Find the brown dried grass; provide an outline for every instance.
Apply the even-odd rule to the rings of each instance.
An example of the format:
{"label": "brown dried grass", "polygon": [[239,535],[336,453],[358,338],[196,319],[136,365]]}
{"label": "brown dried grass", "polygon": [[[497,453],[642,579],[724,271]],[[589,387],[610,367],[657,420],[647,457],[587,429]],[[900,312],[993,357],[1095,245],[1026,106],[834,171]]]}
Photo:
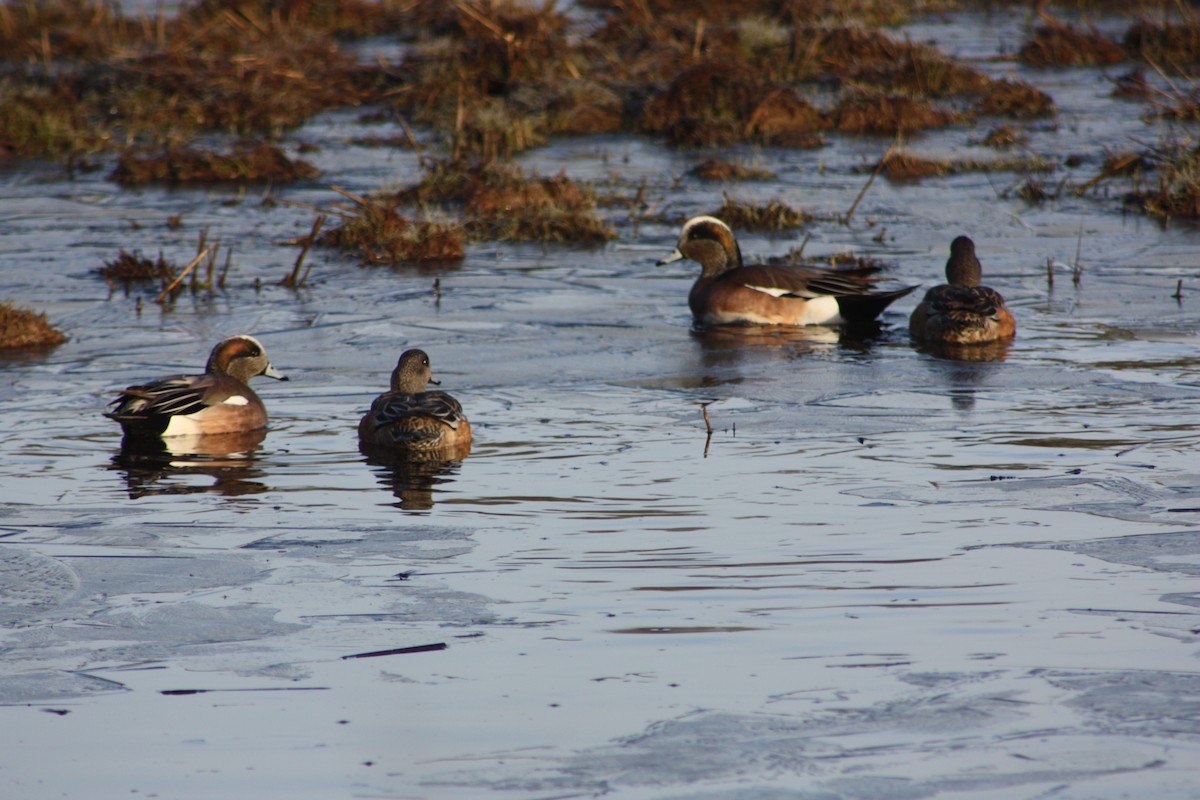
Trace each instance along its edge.
{"label": "brown dried grass", "polygon": [[321,246],[334,247],[358,253],[364,263],[394,265],[407,262],[448,262],[460,260],[465,256],[464,231],[460,225],[426,220],[414,222],[400,214],[397,206],[386,198],[362,198],[352,213],[343,214],[341,224],[318,237],[316,243]]}
{"label": "brown dried grass", "polygon": [[1182,70],[1200,63],[1200,18],[1190,16],[1178,22],[1141,20],[1130,27],[1124,36],[1124,47],[1132,57],[1158,65],[1165,69]]}
{"label": "brown dried grass", "polygon": [[1051,115],[1057,112],[1054,102],[1048,95],[1023,81],[1005,78],[991,83],[976,106],[979,113],[986,115],[1002,116],[1018,119],[1025,119]]}
{"label": "brown dried grass", "polygon": [[957,119],[953,113],[935,108],[921,99],[903,95],[890,95],[867,90],[857,90],[842,98],[832,116],[834,127],[841,132],[863,134],[892,135],[903,132],[941,128],[951,124]]}
{"label": "brown dried grass", "polygon": [[19,307],[9,300],[0,302],[0,349],[16,349],[49,347],[59,345],[68,338],[50,324],[45,313],[38,313]]}
{"label": "brown dried grass", "polygon": [[763,169],[717,159],[705,159],[688,172],[701,180],[720,181],[751,180],[769,180],[775,177],[774,173]]}
{"label": "brown dried grass", "polygon": [[765,204],[756,204],[734,200],[725,194],[723,205],[711,214],[736,229],[750,231],[775,231],[795,228],[805,224],[813,219],[811,215],[799,209],[795,209],[780,201],[772,200]]}
{"label": "brown dried grass", "polygon": [[1068,66],[1106,66],[1126,60],[1127,56],[1121,45],[1093,28],[1086,30],[1079,30],[1069,25],[1050,20],[1047,24],[1037,27],[1032,36],[1023,43],[1017,54],[1018,59],[1024,63],[1037,67]]}
{"label": "brown dried grass", "polygon": [[125,186],[150,183],[185,184],[207,184],[229,182],[259,182],[286,183],[313,177],[318,173],[317,169],[302,159],[289,159],[279,146],[263,143],[240,145],[229,154],[220,154],[205,150],[180,147],[168,147],[157,153],[146,153],[136,150],[127,151],[120,158],[109,178]]}

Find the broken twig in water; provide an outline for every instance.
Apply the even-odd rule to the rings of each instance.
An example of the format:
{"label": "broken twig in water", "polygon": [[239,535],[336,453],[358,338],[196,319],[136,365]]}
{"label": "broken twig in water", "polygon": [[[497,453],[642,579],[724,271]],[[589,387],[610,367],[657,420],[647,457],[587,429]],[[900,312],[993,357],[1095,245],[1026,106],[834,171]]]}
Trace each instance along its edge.
{"label": "broken twig in water", "polygon": [[841,220],[841,224],[848,226],[859,204],[889,159],[899,143],[898,137],[888,149],[880,160],[862,188],[849,209]]}
{"label": "broken twig in water", "polygon": [[1182,279],[1178,279],[1175,293],[1170,296],[1178,302],[1182,302],[1182,285],[1183,281]]}
{"label": "broken twig in water", "polygon": [[156,298],[155,303],[161,303],[167,297],[181,284],[183,280],[209,253],[213,246],[211,245],[202,250],[182,271]]}
{"label": "broken twig in water", "polygon": [[1081,218],[1074,262],[1072,272],[1072,277],[1073,283],[1076,287],[1080,286],[1083,272],[1083,268],[1080,262],[1081,249],[1082,245],[1083,223]]}
{"label": "broken twig in water", "polygon": [[305,285],[311,266],[305,272],[301,278],[299,273],[306,256],[316,240],[317,236],[327,217],[323,212],[315,218],[309,235],[303,241],[303,247],[295,262],[292,272],[281,281],[281,285],[292,287],[301,287]]}
{"label": "broken twig in water", "polygon": [[699,404],[702,411],[702,415],[706,428],[706,438],[703,456],[707,458],[710,445],[714,430],[711,424],[707,410],[707,406],[717,401],[716,400],[700,401]]}
{"label": "broken twig in water", "polygon": [[416,653],[438,651],[447,649],[446,643],[434,643],[432,644],[422,645],[367,652],[348,655],[340,657],[344,660]]}

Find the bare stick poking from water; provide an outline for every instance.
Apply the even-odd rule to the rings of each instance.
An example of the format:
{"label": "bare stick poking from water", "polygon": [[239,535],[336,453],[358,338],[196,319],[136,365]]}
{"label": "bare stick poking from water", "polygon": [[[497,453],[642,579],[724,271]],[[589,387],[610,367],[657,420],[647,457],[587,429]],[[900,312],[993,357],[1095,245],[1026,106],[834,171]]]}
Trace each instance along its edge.
{"label": "bare stick poking from water", "polygon": [[1080,262],[1080,257],[1082,244],[1083,228],[1083,221],[1081,218],[1077,243],[1077,247],[1072,272],[1072,277],[1073,285],[1077,287],[1080,286],[1083,272],[1083,268]]}
{"label": "bare stick poking from water", "polygon": [[697,403],[701,407],[703,419],[706,426],[706,438],[703,456],[707,458],[712,437],[714,431],[707,410],[707,406],[717,401],[715,399],[702,402]]}
{"label": "bare stick poking from water", "polygon": [[1052,257],[1047,257],[1047,263],[1046,268],[1048,288],[1052,290],[1054,285],[1054,262]]}
{"label": "bare stick poking from water", "polygon": [[898,137],[888,149],[879,161],[847,212],[839,221],[845,226],[849,226],[851,220],[859,204],[877,177],[900,142]]}
{"label": "bare stick poking from water", "polygon": [[805,248],[811,239],[813,234],[807,232],[801,244],[796,253],[796,258],[802,258]]}
{"label": "bare stick poking from water", "polygon": [[306,256],[316,239],[319,231],[327,218],[325,214],[320,214],[315,219],[309,235],[304,238],[302,249],[296,260],[292,272],[281,281],[281,285],[292,287],[300,287],[304,286],[312,266],[305,270],[304,275],[300,277],[300,270]]}
{"label": "bare stick poking from water", "polygon": [[1171,297],[1177,300],[1178,304],[1182,302],[1182,279],[1178,279],[1175,293]]}
{"label": "bare stick poking from water", "polygon": [[432,289],[433,291],[435,301],[435,305],[440,307],[440,303],[442,294],[440,280],[440,278],[435,278]]}
{"label": "bare stick poking from water", "polygon": [[156,298],[155,303],[161,303],[181,284],[184,279],[203,259],[207,257],[213,246],[209,246],[204,249],[190,262],[184,268],[178,276],[166,287],[162,291]]}

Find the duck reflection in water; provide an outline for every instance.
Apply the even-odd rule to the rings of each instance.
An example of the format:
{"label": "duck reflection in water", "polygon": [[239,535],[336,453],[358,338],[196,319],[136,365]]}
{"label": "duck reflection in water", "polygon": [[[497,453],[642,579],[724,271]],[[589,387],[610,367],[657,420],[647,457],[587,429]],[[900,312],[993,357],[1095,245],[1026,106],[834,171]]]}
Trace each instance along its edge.
{"label": "duck reflection in water", "polygon": [[919,351],[944,360],[972,362],[1004,362],[1014,342],[1010,339],[981,343],[971,344],[919,341],[914,342],[914,348]]}
{"label": "duck reflection in water", "polygon": [[[264,427],[253,431],[219,434],[170,436],[161,439],[134,435],[123,438],[120,452],[112,460],[111,468],[123,472],[130,499],[156,495],[212,493],[236,496],[260,493],[268,489],[262,479],[266,473],[255,464],[267,431]],[[193,479],[198,476],[212,479],[212,483],[199,484]]]}
{"label": "duck reflection in water", "polygon": [[470,445],[445,451],[425,452],[401,452],[360,442],[360,451],[373,470],[380,485],[389,490],[397,499],[396,507],[406,511],[429,511],[435,504],[434,494],[455,480],[464,460],[470,452]]}

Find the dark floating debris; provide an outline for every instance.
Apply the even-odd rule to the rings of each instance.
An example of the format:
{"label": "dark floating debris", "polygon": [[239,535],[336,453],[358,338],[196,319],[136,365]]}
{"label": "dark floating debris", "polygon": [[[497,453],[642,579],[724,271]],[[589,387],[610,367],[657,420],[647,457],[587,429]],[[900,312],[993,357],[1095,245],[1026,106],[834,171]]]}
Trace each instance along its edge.
{"label": "dark floating debris", "polygon": [[447,645],[444,643],[437,643],[429,644],[360,653],[342,656],[342,660],[366,658],[438,651],[447,649]]}

